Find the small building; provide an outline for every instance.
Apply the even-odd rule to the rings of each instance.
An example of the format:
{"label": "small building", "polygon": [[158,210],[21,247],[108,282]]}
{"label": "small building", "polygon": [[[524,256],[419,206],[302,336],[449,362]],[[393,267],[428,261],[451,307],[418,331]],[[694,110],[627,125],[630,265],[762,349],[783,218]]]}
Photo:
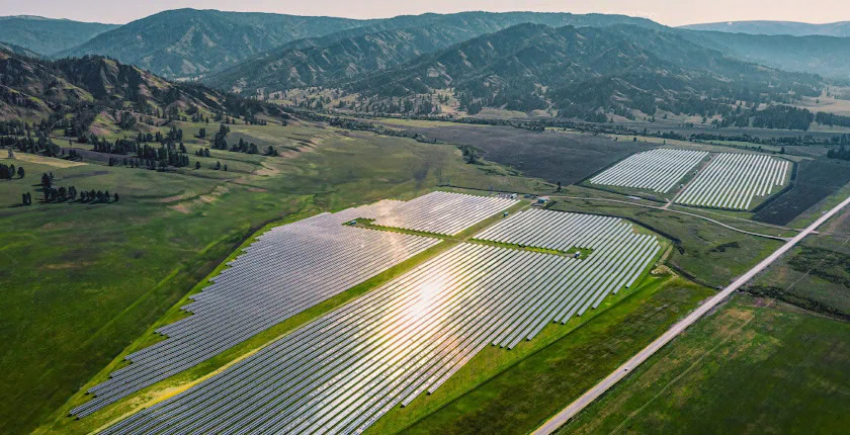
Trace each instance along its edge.
{"label": "small building", "polygon": [[537,203],[543,205],[549,202],[550,198],[547,196],[542,196],[537,198]]}
{"label": "small building", "polygon": [[509,212],[505,211],[503,214],[503,217],[507,217],[509,216]]}

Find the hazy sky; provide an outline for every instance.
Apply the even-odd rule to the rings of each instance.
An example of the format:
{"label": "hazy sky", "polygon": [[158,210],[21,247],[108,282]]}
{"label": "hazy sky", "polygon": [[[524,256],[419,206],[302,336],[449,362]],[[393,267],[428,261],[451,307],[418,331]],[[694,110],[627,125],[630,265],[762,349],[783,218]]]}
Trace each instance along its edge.
{"label": "hazy sky", "polygon": [[646,17],[670,26],[694,23],[756,19],[798,21],[819,23],[850,20],[850,0],[712,0],[706,1],[684,0],[582,0],[547,1],[543,0],[432,0],[424,1],[402,0],[376,0],[366,1],[344,0],[108,0],[0,0],[0,15],[36,15],[58,18],[115,23],[125,23],[163,10],[187,7],[222,10],[271,12],[301,15],[322,15],[358,18],[370,18],[429,12],[447,13],[474,10],[483,10],[499,12],[520,10],[534,11],[586,13],[592,12],[614,13]]}

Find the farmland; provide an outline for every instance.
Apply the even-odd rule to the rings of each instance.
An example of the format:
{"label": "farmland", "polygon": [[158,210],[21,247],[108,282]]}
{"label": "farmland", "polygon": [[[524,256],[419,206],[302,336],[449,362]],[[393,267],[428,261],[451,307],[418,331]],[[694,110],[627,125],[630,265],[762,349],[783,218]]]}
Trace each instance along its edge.
{"label": "farmland", "polygon": [[601,137],[585,135],[566,135],[555,132],[537,132],[511,127],[493,126],[455,125],[446,126],[422,127],[406,127],[407,130],[423,134],[427,137],[448,143],[473,147],[481,151],[483,157],[491,161],[510,167],[529,177],[541,178],[553,183],[571,184],[577,182],[634,153],[654,148],[655,146],[640,142],[616,141]]}
{"label": "farmland", "polygon": [[785,225],[789,224],[808,209],[818,204],[850,182],[850,167],[847,163],[821,159],[807,160],[800,162],[792,188],[768,203],[757,211],[754,216],[755,220],[774,224]]}
{"label": "farmland", "polygon": [[850,399],[846,393],[850,343],[850,327],[847,323],[819,317],[790,306],[766,300],[738,295],[724,307],[686,332],[675,342],[665,348],[602,398],[590,406],[564,427],[560,433],[581,434],[591,433],[702,432],[707,428],[725,433],[841,433],[850,423],[844,410],[850,405]]}

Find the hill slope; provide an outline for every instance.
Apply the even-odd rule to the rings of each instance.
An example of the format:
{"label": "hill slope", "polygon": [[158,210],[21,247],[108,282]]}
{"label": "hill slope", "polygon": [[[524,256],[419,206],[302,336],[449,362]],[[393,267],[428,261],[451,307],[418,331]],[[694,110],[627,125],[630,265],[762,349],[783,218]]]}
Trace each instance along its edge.
{"label": "hill slope", "polygon": [[683,29],[706,31],[713,31],[733,33],[741,33],[759,35],[780,35],[803,36],[813,35],[843,37],[850,37],[850,21],[821,24],[815,24],[798,22],[776,21],[739,21],[737,22],[725,22],[697,24],[683,26],[679,27]]}
{"label": "hill slope", "polygon": [[552,27],[524,24],[462,43],[390,70],[349,84],[347,90],[361,95],[395,98],[432,93],[436,89],[452,89],[467,108],[479,105],[525,111],[555,107],[565,116],[589,115],[600,109],[610,113],[624,113],[634,108],[653,115],[658,107],[673,112],[697,113],[712,112],[737,101],[756,101],[766,96],[774,100],[788,97],[789,93],[812,95],[818,92],[821,79],[810,75],[786,73],[728,58],[721,53],[693,43],[674,32],[629,26],[614,26],[603,28]]}
{"label": "hill slope", "polygon": [[661,26],[649,20],[618,15],[514,12],[507,13],[466,12],[446,15],[426,14],[415,16],[403,16],[378,21],[369,25],[319,38],[299,40],[257,55],[233,67],[205,78],[206,83],[224,89],[235,89],[249,93],[262,88],[269,92],[296,87],[303,87],[329,84],[385,69],[466,40],[522,23],[535,23],[558,27],[570,24],[579,27],[591,26],[602,27],[619,24],[632,24],[649,28],[660,28]]}
{"label": "hill slope", "polygon": [[87,126],[101,110],[116,110],[129,111],[144,115],[157,114],[161,117],[170,112],[194,113],[226,113],[238,116],[263,110],[262,104],[216,91],[199,85],[172,83],[135,66],[126,65],[111,59],[94,56],[48,61],[33,59],[0,49],[0,119],[58,118],[65,114],[74,114],[76,120]]}
{"label": "hill slope", "polygon": [[692,42],[720,51],[737,58],[789,71],[817,73],[824,76],[840,78],[850,78],[850,38],[825,36],[754,35],[739,33],[728,33],[713,31],[697,31],[681,30],[682,35]]}
{"label": "hill slope", "polygon": [[43,55],[50,55],[59,51],[66,50],[81,44],[102,33],[119,27],[119,25],[81,22],[62,19],[52,19],[30,16],[9,16],[0,18],[0,41],[19,46]]}
{"label": "hill slope", "polygon": [[212,10],[179,9],[162,12],[127,24],[111,31],[101,34],[76,48],[59,53],[57,57],[78,57],[93,54],[112,57],[124,63],[133,64],[165,77],[181,77],[198,75],[214,71],[243,60],[254,54],[271,49],[292,40],[319,36],[363,25],[370,22],[340,18],[318,17],[304,17],[275,14],[224,12]]}

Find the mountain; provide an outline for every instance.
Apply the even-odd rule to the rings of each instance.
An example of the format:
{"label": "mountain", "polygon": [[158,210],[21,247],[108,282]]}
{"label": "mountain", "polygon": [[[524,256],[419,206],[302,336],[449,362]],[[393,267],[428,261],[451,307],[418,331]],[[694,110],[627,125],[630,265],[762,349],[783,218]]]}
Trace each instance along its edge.
{"label": "mountain", "polygon": [[111,57],[124,63],[136,65],[162,76],[170,78],[194,76],[218,70],[246,59],[250,56],[298,39],[320,36],[367,24],[371,21],[324,17],[305,17],[275,14],[227,12],[212,10],[179,9],[166,11],[138,20],[99,35],[75,48],[58,53],[55,57],[78,57],[93,54]]}
{"label": "mountain", "polygon": [[783,72],[726,57],[723,53],[695,44],[673,31],[625,25],[579,28],[569,26],[554,28],[545,25],[523,24],[461,43],[388,70],[347,84],[345,88],[348,92],[385,99],[402,98],[432,93],[439,89],[451,89],[468,110],[476,106],[498,107],[522,111],[555,108],[564,116],[589,116],[600,111],[621,114],[636,109],[651,115],[659,109],[677,113],[706,113],[724,109],[738,101],[757,101],[765,97],[780,101],[794,95],[818,95],[821,82],[817,76]]}
{"label": "mountain", "polygon": [[455,14],[427,14],[415,16],[403,16],[378,21],[372,24],[318,38],[299,40],[257,55],[235,66],[203,78],[206,83],[224,89],[233,89],[250,93],[262,88],[269,92],[291,88],[325,85],[351,79],[363,74],[380,71],[477,36],[498,31],[522,23],[535,23],[558,27],[566,25],[603,27],[620,24],[630,24],[650,28],[661,28],[658,24],[646,19],[619,15],[515,12],[505,13],[466,12]]}
{"label": "mountain", "polygon": [[850,38],[825,36],[756,35],[710,31],[699,31],[681,30],[682,35],[693,42],[720,51],[737,58],[788,71],[816,73],[823,76],[846,79],[850,77]]}
{"label": "mountain", "polygon": [[52,61],[33,59],[0,49],[0,119],[43,118],[47,117],[60,118],[66,114],[74,114],[76,119],[85,119],[89,124],[101,110],[125,110],[141,114],[162,113],[178,108],[185,113],[229,113],[242,116],[248,110],[258,111],[261,104],[193,84],[172,83],[140,68],[102,57],[90,56]]}
{"label": "mountain", "polygon": [[40,54],[28,49],[14,44],[10,44],[5,42],[0,41],[0,50],[1,50],[21,56],[39,59],[43,58],[44,56]]}
{"label": "mountain", "polygon": [[19,46],[44,55],[48,55],[77,46],[104,32],[117,28],[119,25],[81,22],[62,19],[53,19],[31,16],[8,16],[0,18],[0,41]]}
{"label": "mountain", "polygon": [[798,22],[776,21],[738,21],[736,22],[726,22],[697,24],[681,26],[682,29],[705,31],[713,31],[733,33],[741,33],[757,35],[779,35],[802,36],[815,35],[841,37],[850,37],[850,21],[822,24],[815,24]]}

